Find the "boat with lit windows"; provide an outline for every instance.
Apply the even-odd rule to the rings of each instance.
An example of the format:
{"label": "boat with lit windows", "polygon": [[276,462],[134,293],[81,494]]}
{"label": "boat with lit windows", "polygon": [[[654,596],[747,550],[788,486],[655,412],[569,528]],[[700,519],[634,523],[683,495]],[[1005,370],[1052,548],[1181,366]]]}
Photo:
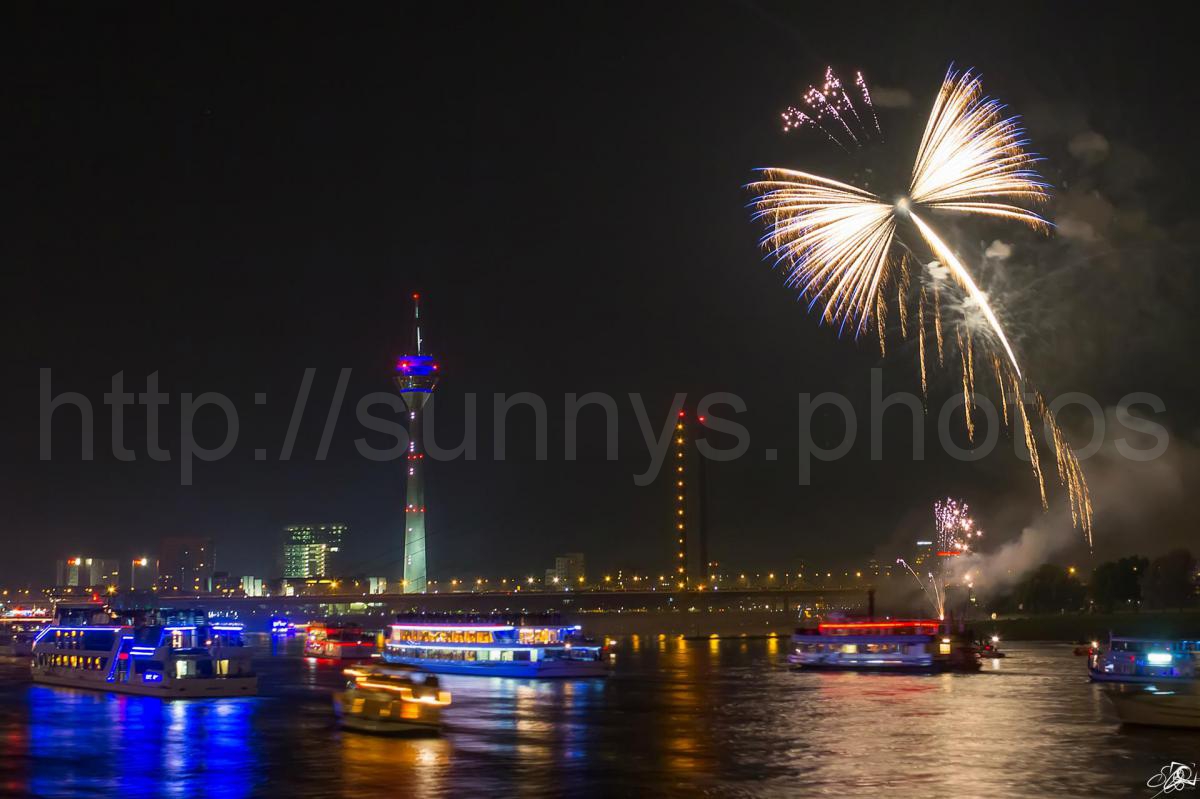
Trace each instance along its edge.
{"label": "boat with lit windows", "polygon": [[272,616],[269,621],[269,631],[272,636],[282,636],[291,637],[295,635],[296,629],[296,625],[286,617],[276,616]]}
{"label": "boat with lit windows", "polygon": [[33,646],[32,677],[35,682],[50,685],[172,698],[194,698],[252,696],[258,691],[249,650],[244,647],[241,623],[209,620],[203,610],[176,610],[164,609],[123,613],[92,605],[80,608],[59,606],[55,620],[38,634]]}
{"label": "boat with lit windows", "polygon": [[33,642],[41,630],[54,620],[48,609],[15,607],[4,611],[0,616],[0,656],[28,657],[32,655]]}
{"label": "boat with lit windows", "polygon": [[377,652],[377,646],[375,637],[364,632],[361,626],[345,623],[310,622],[304,644],[304,655],[311,657],[345,660],[354,660],[372,658]]}
{"label": "boat with lit windows", "polygon": [[1138,638],[1110,636],[1107,647],[1092,646],[1088,658],[1089,678],[1097,682],[1136,683],[1182,683],[1193,682],[1200,678],[1200,641]]}
{"label": "boat with lit windows", "polygon": [[861,620],[820,622],[816,628],[798,628],[792,638],[792,650],[788,656],[789,664],[805,669],[936,672],[941,671],[975,671],[981,667],[978,651],[968,638],[950,633],[945,623],[937,620],[911,619]]}
{"label": "boat with lit windows", "polygon": [[430,623],[426,622],[398,621],[390,627],[382,658],[389,663],[407,665],[431,672],[451,674],[538,678],[603,677],[609,673],[602,646],[585,638],[579,625],[469,622]]}
{"label": "boat with lit windows", "polygon": [[343,727],[356,731],[386,734],[437,733],[441,725],[441,710],[451,704],[451,693],[441,689],[437,676],[406,667],[373,664],[345,669],[344,673],[349,679],[344,690],[334,695],[334,708]]}

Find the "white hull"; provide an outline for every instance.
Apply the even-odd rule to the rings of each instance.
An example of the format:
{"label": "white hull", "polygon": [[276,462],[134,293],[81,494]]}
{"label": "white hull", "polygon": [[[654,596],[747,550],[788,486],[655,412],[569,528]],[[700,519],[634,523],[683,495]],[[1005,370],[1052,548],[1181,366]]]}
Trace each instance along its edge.
{"label": "white hull", "polygon": [[383,658],[386,662],[411,666],[427,673],[500,677],[531,678],[584,678],[609,676],[609,668],[605,662],[576,660],[568,661],[469,661],[406,657],[385,652]]}
{"label": "white hull", "polygon": [[1114,691],[1106,693],[1121,721],[1128,724],[1200,729],[1200,695],[1193,693],[1177,693],[1166,691],[1157,693],[1143,690],[1122,692]]}
{"label": "white hull", "polygon": [[62,687],[167,698],[210,698],[252,696],[257,694],[257,677],[220,678],[199,678],[169,681],[165,683],[153,684],[130,682],[108,682],[103,679],[90,679],[84,676],[58,675],[33,671],[33,682]]}

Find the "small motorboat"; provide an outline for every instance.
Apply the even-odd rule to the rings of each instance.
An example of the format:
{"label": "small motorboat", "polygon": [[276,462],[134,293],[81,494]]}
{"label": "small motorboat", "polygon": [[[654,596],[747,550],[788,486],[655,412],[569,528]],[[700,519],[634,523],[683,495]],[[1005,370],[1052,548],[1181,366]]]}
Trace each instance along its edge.
{"label": "small motorboat", "polygon": [[437,734],[441,725],[441,709],[451,704],[451,693],[441,689],[437,677],[411,668],[382,665],[372,665],[345,669],[344,674],[349,678],[345,690],[334,694],[334,707],[343,727],[355,731],[383,734]]}
{"label": "small motorboat", "polygon": [[1173,683],[1169,685],[1155,685],[1117,684],[1106,686],[1104,692],[1123,724],[1200,729],[1200,692],[1194,682],[1190,685]]}
{"label": "small motorboat", "polygon": [[998,635],[993,635],[988,639],[982,639],[976,643],[981,658],[985,659],[994,658],[1003,658],[1007,656],[1005,652],[1000,650],[998,646],[1000,639]]}

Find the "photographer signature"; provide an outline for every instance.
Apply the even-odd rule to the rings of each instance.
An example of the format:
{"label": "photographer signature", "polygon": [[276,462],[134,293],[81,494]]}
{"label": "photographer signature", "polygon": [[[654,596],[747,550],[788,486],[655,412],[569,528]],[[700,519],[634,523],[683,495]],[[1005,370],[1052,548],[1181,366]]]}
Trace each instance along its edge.
{"label": "photographer signature", "polygon": [[1197,778],[1194,763],[1190,765],[1172,761],[1146,782],[1147,788],[1159,788],[1155,797],[1187,789],[1194,789],[1197,785]]}

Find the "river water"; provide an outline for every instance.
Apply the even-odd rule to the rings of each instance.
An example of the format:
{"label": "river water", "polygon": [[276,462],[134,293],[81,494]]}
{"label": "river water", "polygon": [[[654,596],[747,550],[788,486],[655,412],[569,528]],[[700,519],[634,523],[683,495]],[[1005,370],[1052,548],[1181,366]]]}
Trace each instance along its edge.
{"label": "river water", "polygon": [[1012,644],[1007,659],[988,661],[980,674],[919,676],[796,672],[785,667],[785,639],[691,641],[641,636],[619,641],[614,672],[607,680],[539,682],[496,678],[443,677],[453,696],[442,737],[400,740],[341,731],[334,722],[329,694],[343,682],[338,665],[299,658],[297,640],[273,650],[265,636],[255,639],[261,696],[254,699],[170,701],[32,685],[24,661],[0,662],[0,795],[153,797],[344,796],[824,796],[965,797],[1154,796],[1145,782],[1170,761],[1200,761],[1200,733],[1121,727],[1068,645]]}

